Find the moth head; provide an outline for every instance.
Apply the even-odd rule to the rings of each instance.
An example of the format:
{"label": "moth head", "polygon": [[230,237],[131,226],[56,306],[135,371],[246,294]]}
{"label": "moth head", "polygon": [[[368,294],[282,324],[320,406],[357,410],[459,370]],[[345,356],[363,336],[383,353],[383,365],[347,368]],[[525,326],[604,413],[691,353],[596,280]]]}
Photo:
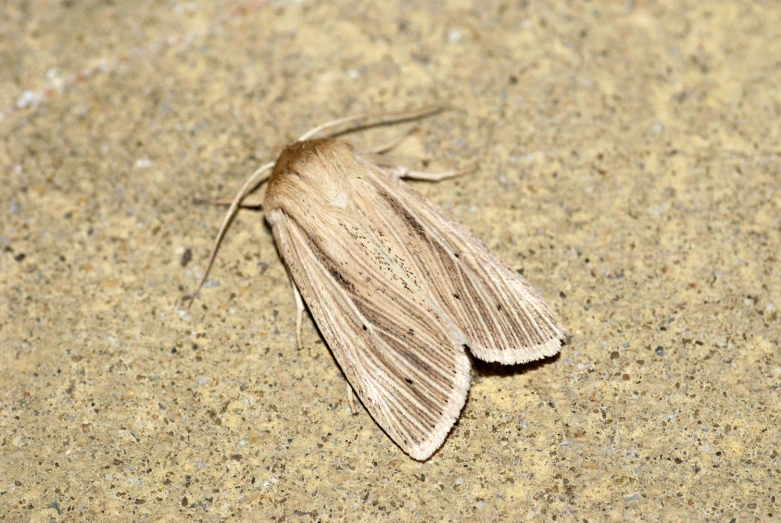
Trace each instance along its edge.
{"label": "moth head", "polygon": [[329,163],[337,161],[346,154],[351,156],[353,147],[349,142],[327,138],[322,138],[295,142],[285,147],[277,160],[271,178],[287,173],[304,177],[318,167],[327,167]]}
{"label": "moth head", "polygon": [[277,160],[268,183],[264,208],[299,206],[303,204],[322,205],[335,208],[344,208],[347,203],[347,178],[357,170],[358,162],[353,152],[353,147],[349,142],[327,138],[293,142],[284,149]]}

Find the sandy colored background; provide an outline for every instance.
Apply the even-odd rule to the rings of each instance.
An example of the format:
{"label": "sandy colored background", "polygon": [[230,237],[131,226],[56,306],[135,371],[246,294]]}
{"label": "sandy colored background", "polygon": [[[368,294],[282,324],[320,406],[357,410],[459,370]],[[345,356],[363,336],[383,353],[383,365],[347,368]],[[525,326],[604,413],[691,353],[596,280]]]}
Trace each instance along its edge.
{"label": "sandy colored background", "polygon": [[[0,6],[0,508],[2,521],[112,521],[565,520],[766,520],[781,517],[779,406],[781,307],[781,4],[768,1],[564,1],[359,2],[249,2],[9,1]],[[467,406],[442,449],[424,464],[402,453],[363,410],[351,416],[343,377],[307,315],[303,350],[294,349],[294,298],[261,213],[245,211],[234,222],[201,298],[189,312],[181,302],[196,286],[223,210],[193,204],[194,198],[232,195],[246,175],[307,128],[335,117],[373,109],[399,109],[448,100],[459,109],[430,120],[395,155],[401,164],[434,171],[480,162],[475,175],[418,189],[449,211],[541,290],[573,334],[559,357],[542,364],[505,368],[478,364]],[[356,143],[372,144],[400,132],[398,127],[355,136]]]}

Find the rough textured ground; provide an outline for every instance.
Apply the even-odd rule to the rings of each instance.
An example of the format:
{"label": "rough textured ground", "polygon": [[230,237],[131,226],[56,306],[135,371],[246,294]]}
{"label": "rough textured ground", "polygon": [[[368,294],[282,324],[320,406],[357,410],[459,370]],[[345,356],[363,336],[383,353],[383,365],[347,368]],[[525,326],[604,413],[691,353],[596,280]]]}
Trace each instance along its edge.
{"label": "rough textured ground", "polygon": [[[299,2],[294,3],[9,1],[0,7],[0,481],[0,519],[7,521],[281,520],[290,521],[385,520],[766,520],[781,517],[779,425],[781,261],[781,9],[776,2],[621,1]],[[246,175],[311,125],[358,111],[418,106],[446,100],[459,109],[430,120],[395,155],[401,164],[434,171],[480,162],[474,175],[436,185],[418,185],[542,291],[572,333],[560,356],[542,364],[504,368],[476,363],[470,397],[459,421],[439,452],[425,464],[409,459],[385,436],[363,409],[351,416],[343,377],[307,315],[302,351],[294,347],[294,300],[261,212],[243,212],[233,224],[203,295],[189,312],[181,304],[197,283],[223,210],[193,204],[194,198],[232,195]],[[386,129],[355,137],[362,144],[375,143],[399,131]]]}

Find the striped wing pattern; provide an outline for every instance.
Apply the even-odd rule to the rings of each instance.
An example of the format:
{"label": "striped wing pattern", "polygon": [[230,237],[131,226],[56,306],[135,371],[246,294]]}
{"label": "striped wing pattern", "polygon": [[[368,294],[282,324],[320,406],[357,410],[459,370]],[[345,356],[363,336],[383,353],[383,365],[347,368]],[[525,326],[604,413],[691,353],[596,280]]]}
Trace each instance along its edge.
{"label": "striped wing pattern", "polygon": [[[393,215],[404,218],[394,225],[397,243],[409,245],[408,258],[423,281],[439,283],[428,290],[431,294],[461,330],[472,353],[482,360],[507,364],[522,363],[554,355],[558,352],[566,331],[540,296],[519,274],[511,271],[477,239],[446,215],[435,205],[421,196],[405,183],[367,164],[367,170],[379,195],[394,211]],[[422,241],[409,241],[418,235]]]}
{"label": "striped wing pattern", "polygon": [[[437,311],[417,292],[406,290],[400,279],[394,280],[373,267],[360,268],[360,277],[356,270],[341,271],[334,259],[334,252],[311,236],[281,210],[275,210],[269,216],[278,247],[322,334],[351,385],[374,419],[401,448],[415,459],[425,460],[438,448],[455,422],[466,399],[470,381],[470,363],[458,339],[457,331],[441,311]],[[350,262],[358,264],[360,260],[355,257]]]}
{"label": "striped wing pattern", "polygon": [[415,459],[425,460],[440,446],[465,404],[470,380],[470,364],[464,346],[480,359],[508,364],[530,361],[557,353],[565,331],[536,292],[518,275],[509,270],[477,240],[398,178],[348,151],[342,142],[297,142],[295,160],[278,161],[279,177],[272,176],[265,205],[278,248],[318,327],[354,390],[375,420],[400,447]]}

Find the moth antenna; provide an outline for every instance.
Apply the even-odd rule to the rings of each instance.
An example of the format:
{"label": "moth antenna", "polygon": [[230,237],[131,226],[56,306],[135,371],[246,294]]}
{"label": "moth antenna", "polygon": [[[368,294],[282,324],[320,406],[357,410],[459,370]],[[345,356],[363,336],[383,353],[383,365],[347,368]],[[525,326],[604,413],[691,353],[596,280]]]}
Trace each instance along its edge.
{"label": "moth antenna", "polygon": [[371,127],[396,123],[428,117],[449,109],[445,104],[431,107],[401,112],[375,114],[377,113],[366,113],[338,119],[327,122],[311,129],[301,136],[298,141],[308,140],[323,131],[343,124],[357,122],[362,120],[366,120],[364,124],[355,125],[337,134],[343,134]]}
{"label": "moth antenna", "polygon": [[215,259],[218,248],[230,223],[237,212],[242,201],[245,196],[259,185],[267,180],[271,174],[266,172],[274,167],[275,162],[269,162],[258,169],[247,179],[233,199],[220,227],[210,254],[206,269],[195,291],[191,297],[187,306],[190,307],[204,284]]}
{"label": "moth antenna", "polygon": [[419,130],[419,127],[415,126],[403,133],[391,141],[364,152],[364,154],[369,154],[382,155],[394,149],[400,145],[405,139],[413,134]]}

